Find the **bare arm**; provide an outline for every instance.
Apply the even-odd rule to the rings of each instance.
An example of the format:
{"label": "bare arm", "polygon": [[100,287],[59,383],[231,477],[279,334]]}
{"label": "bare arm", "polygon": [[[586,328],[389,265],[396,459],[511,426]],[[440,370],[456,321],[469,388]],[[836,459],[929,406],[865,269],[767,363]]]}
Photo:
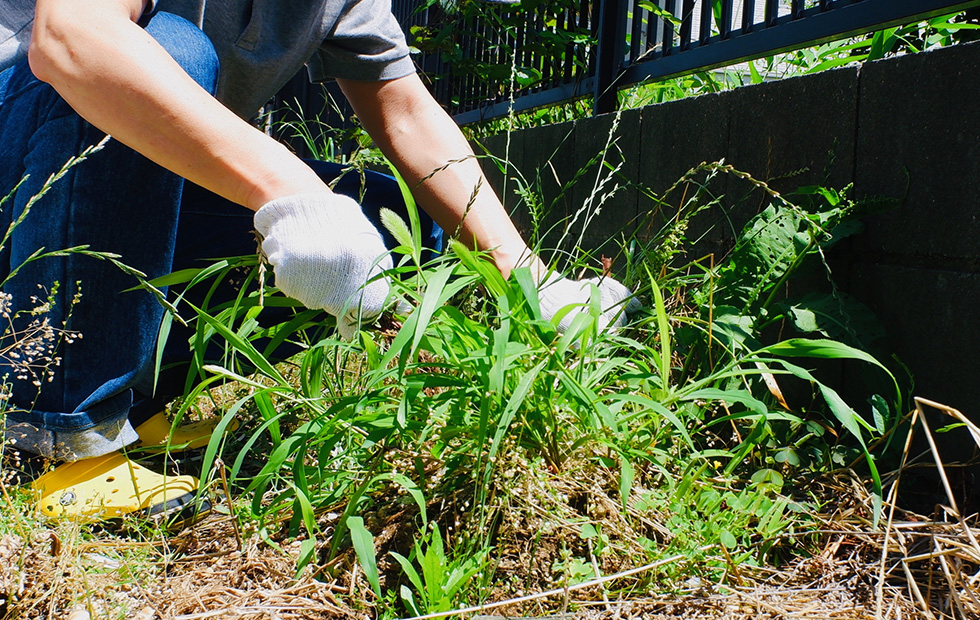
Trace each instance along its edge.
{"label": "bare arm", "polygon": [[[463,241],[484,250],[489,250],[499,269],[506,277],[516,266],[529,265],[540,279],[546,269],[528,247],[511,221],[500,201],[488,184],[472,151],[456,124],[434,100],[415,74],[398,79],[384,82],[339,81],[343,91],[353,107],[360,121],[413,189],[414,195],[424,209],[450,234],[460,228]],[[473,193],[479,186],[479,191],[474,200]]]}
{"label": "bare arm", "polygon": [[82,117],[157,163],[214,192],[255,210],[273,198],[302,192],[328,191],[316,175],[287,149],[230,112],[191,79],[155,40],[136,24],[146,0],[37,0],[29,57],[32,70],[41,79],[51,84]]}
{"label": "bare arm", "polygon": [[[154,161],[184,177],[254,211],[273,198],[311,191],[329,191],[314,173],[283,146],[237,117],[196,84],[136,22],[143,9],[145,0],[37,0],[29,59],[35,75],[52,85],[83,118]],[[446,229],[453,232],[461,223],[464,239],[481,248],[491,250],[500,270],[506,274],[518,264],[538,264],[487,183],[468,145],[458,129],[414,75],[388,82],[341,82],[364,125],[410,183],[416,185],[435,170],[446,167],[415,189],[421,204]],[[467,212],[472,193],[479,183],[482,188]]]}

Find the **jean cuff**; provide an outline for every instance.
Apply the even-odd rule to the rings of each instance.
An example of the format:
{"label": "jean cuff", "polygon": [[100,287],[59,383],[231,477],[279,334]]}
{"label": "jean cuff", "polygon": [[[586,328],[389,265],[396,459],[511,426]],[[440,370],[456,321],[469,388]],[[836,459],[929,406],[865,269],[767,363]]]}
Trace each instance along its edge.
{"label": "jean cuff", "polygon": [[101,456],[120,449],[138,440],[138,435],[127,418],[134,398],[130,389],[98,403],[91,410],[67,414],[57,413],[7,411],[5,418],[5,440],[16,449],[37,454],[55,460],[70,461]]}

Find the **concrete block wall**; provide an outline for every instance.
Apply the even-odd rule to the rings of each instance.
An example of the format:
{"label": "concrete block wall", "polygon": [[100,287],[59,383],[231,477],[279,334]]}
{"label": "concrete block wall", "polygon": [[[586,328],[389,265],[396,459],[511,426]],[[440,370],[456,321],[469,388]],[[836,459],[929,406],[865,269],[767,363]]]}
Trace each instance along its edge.
{"label": "concrete block wall", "polygon": [[[611,165],[623,164],[623,176],[660,193],[697,163],[722,159],[785,192],[806,183],[840,188],[853,182],[855,197],[898,197],[902,206],[869,218],[863,233],[835,249],[833,259],[838,284],[876,311],[890,334],[887,345],[915,374],[914,394],[946,403],[980,421],[980,383],[975,373],[980,352],[980,200],[980,43],[964,45],[775,82],[623,112],[614,135],[620,152],[609,156]],[[539,171],[544,193],[552,199],[609,139],[612,115],[511,133],[509,159],[528,177]],[[616,193],[596,217],[583,242],[601,253],[604,241],[620,232],[631,233],[654,204],[634,187]],[[698,251],[721,251],[730,246],[735,230],[765,204],[749,196],[734,213],[707,215],[730,222],[704,241]],[[574,212],[588,195],[595,178],[594,170],[558,199],[553,220]],[[727,176],[717,190],[730,196],[750,193],[744,182]],[[483,140],[484,147],[502,158],[506,136]],[[515,204],[512,181],[504,192],[505,203]],[[515,220],[528,231],[527,213],[516,213]],[[492,182],[500,191],[503,177],[494,173]]]}

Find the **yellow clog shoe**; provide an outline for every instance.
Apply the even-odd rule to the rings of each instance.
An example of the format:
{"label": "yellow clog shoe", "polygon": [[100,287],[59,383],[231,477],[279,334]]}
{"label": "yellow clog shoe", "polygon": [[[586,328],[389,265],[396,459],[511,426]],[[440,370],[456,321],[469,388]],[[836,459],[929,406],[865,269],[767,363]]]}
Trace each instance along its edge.
{"label": "yellow clog shoe", "polygon": [[38,494],[38,509],[41,514],[50,518],[73,517],[91,521],[111,519],[138,513],[159,518],[181,527],[201,518],[210,511],[210,504],[204,498],[197,498],[199,481],[190,475],[174,476],[159,474],[134,462],[121,453],[116,452],[106,455],[62,464],[38,478],[32,483],[32,487]]}
{"label": "yellow clog shoe", "polygon": [[[142,449],[167,448],[172,452],[195,450],[206,448],[221,418],[212,418],[204,420],[184,423],[175,428],[162,410],[138,425],[135,429],[141,440],[137,446]],[[230,433],[238,428],[237,420],[232,420],[225,430]]]}

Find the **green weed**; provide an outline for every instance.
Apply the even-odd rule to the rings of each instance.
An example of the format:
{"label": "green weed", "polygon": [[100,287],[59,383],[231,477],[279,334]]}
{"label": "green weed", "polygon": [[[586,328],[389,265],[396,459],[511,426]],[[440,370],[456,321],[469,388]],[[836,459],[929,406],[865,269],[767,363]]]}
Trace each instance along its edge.
{"label": "green weed", "polygon": [[415,543],[411,557],[406,557],[392,550],[391,555],[397,560],[404,574],[414,588],[415,593],[403,584],[400,589],[400,597],[409,611],[416,615],[449,611],[455,602],[456,595],[475,576],[485,567],[490,548],[480,550],[477,554],[469,557],[449,559],[446,552],[438,525],[434,525],[424,539]]}
{"label": "green weed", "polygon": [[[217,435],[204,456],[205,469],[222,453],[232,486],[252,498],[242,517],[264,533],[281,522],[292,535],[304,534],[299,568],[327,563],[352,545],[363,573],[381,606],[389,605],[396,584],[404,607],[413,613],[441,610],[477,596],[494,573],[488,550],[508,545],[525,499],[518,496],[529,477],[567,486],[568,477],[591,476],[616,503],[575,508],[571,493],[530,492],[547,508],[537,545],[558,545],[547,570],[568,583],[595,576],[639,554],[655,561],[678,553],[695,561],[704,575],[715,580],[743,564],[775,561],[796,549],[793,534],[806,529],[817,506],[796,481],[837,468],[835,453],[862,454],[874,489],[881,489],[870,441],[893,430],[903,403],[894,376],[865,350],[855,304],[832,289],[827,297],[787,298],[782,285],[807,263],[825,267],[824,250],[857,228],[852,224],[872,206],[855,203],[843,192],[808,187],[786,198],[721,162],[692,170],[675,188],[686,196],[667,225],[644,241],[632,238],[623,248],[626,281],[638,290],[647,308],[626,331],[599,333],[597,299],[564,335],[541,316],[531,275],[520,268],[506,281],[486,257],[451,241],[447,253],[421,266],[417,217],[403,223],[389,213],[385,219],[396,238],[394,295],[413,311],[385,320],[386,333],[363,331],[350,343],[335,338],[330,322],[276,294],[253,270],[235,300],[217,306],[191,307],[186,320],[196,323],[194,383],[176,414],[179,418],[215,386],[232,381],[244,390],[222,406],[223,425],[234,416],[245,417],[248,429],[241,445],[223,446]],[[738,175],[767,192],[771,204],[748,223],[732,251],[712,265],[684,262],[687,223],[695,214],[717,208],[719,198],[681,186],[703,187],[720,174]],[[804,360],[853,360],[875,369],[883,378],[873,411],[861,414],[804,364]],[[209,287],[231,269],[254,264],[255,258],[240,258],[172,276],[156,283]],[[796,380],[819,398],[799,408],[788,407],[783,391]],[[293,319],[265,329],[258,322],[265,307],[292,307]],[[298,356],[277,364],[274,352],[284,342],[303,349]],[[639,526],[652,510],[662,516],[663,531]],[[206,343],[221,343],[221,362],[205,357]],[[378,537],[397,514],[399,535]],[[575,544],[550,542],[572,526]],[[795,336],[772,338],[775,323]],[[675,190],[657,199],[668,209]],[[843,428],[846,440],[835,441],[832,428]],[[674,580],[679,575],[669,572],[650,579]],[[589,266],[583,253],[572,269]]]}

